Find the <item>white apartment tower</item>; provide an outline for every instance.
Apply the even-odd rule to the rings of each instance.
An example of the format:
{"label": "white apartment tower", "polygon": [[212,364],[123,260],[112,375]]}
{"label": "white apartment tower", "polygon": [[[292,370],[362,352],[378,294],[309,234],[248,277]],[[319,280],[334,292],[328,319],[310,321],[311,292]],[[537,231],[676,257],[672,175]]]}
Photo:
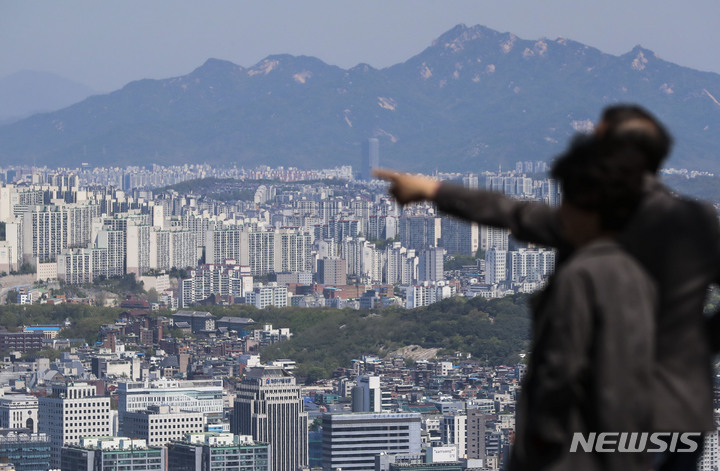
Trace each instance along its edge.
{"label": "white apartment tower", "polygon": [[486,253],[485,258],[485,282],[488,284],[495,284],[507,280],[507,272],[506,268],[507,262],[507,251],[494,248],[490,248]]}
{"label": "white apartment tower", "polygon": [[68,213],[65,207],[61,206],[49,205],[45,206],[36,206],[23,213],[23,244],[25,261],[33,263],[42,263],[56,261],[56,256],[64,249],[68,247]]}
{"label": "white apartment tower", "polygon": [[418,268],[419,260],[414,250],[409,250],[402,246],[401,242],[394,242],[392,246],[388,246],[385,251],[385,257],[386,261],[384,269],[384,281],[389,284],[397,284],[408,285],[418,280]]}
{"label": "white apartment tower", "polygon": [[49,435],[51,443],[51,466],[58,469],[61,465],[61,450],[64,445],[73,444],[80,444],[81,438],[92,436],[111,436],[110,398],[96,396],[96,386],[88,383],[68,383],[52,386],[52,395],[39,398],[39,432]]}

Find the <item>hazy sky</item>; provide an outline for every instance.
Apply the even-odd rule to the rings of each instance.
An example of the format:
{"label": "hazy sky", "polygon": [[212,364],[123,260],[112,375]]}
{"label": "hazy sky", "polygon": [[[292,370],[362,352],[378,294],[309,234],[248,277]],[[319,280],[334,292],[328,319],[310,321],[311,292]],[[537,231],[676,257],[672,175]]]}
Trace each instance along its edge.
{"label": "hazy sky", "polygon": [[524,39],[567,37],[616,55],[624,54],[638,44],[653,51],[661,58],[684,66],[720,73],[720,0],[595,0],[193,0],[0,0],[0,78],[25,69],[51,72],[88,85],[99,91],[116,90],[132,80],[144,78],[164,78],[187,74],[210,57],[228,60],[243,66],[251,66],[270,54],[286,53],[315,56],[330,64],[348,68],[362,62],[381,68],[406,60],[429,46],[431,41],[460,22],[469,25],[480,24],[502,32],[512,32]]}

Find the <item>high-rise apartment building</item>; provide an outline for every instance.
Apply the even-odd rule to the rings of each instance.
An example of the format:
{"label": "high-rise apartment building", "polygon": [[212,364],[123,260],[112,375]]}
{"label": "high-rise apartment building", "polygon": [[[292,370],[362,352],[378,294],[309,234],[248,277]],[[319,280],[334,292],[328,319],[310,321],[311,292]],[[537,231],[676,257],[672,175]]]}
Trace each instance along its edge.
{"label": "high-rise apartment building", "polygon": [[68,211],[64,206],[48,205],[46,206],[34,206],[23,213],[23,238],[24,260],[33,264],[50,262],[54,262],[58,254],[64,249],[68,247]]}
{"label": "high-rise apartment building", "polygon": [[317,275],[319,283],[329,286],[345,285],[347,282],[347,269],[345,260],[337,257],[318,259]]}
{"label": "high-rise apartment building", "polygon": [[179,289],[180,307],[185,307],[206,299],[212,295],[239,297],[245,297],[253,288],[253,277],[250,273],[250,267],[236,264],[231,261],[225,264],[206,264],[188,272],[190,277],[180,280]]}
{"label": "high-rise apartment building", "polygon": [[303,407],[303,401],[299,387],[295,381],[295,377],[280,367],[260,366],[252,369],[238,386],[231,425],[232,432],[238,435],[250,435],[257,441],[269,443],[272,460],[272,471],[293,471],[308,464],[308,417]]}
{"label": "high-rise apartment building", "polygon": [[57,274],[58,278],[69,284],[74,284],[91,283],[96,279],[101,276],[107,277],[109,272],[108,261],[108,249],[104,248],[82,248],[80,249],[67,249],[57,256]]}
{"label": "high-rise apartment building", "polygon": [[247,251],[247,233],[241,229],[235,228],[233,229],[227,229],[209,230],[205,236],[206,246],[206,254],[205,261],[209,264],[221,264],[230,259],[240,261],[244,251]]}
{"label": "high-rise apartment building", "polygon": [[276,282],[268,285],[256,287],[251,291],[247,293],[246,304],[251,304],[260,309],[270,306],[279,307],[286,307],[288,304],[288,292],[286,286],[278,286]]}
{"label": "high-rise apartment building", "polygon": [[502,282],[507,279],[507,251],[494,248],[492,248],[486,252],[485,259],[485,282],[488,284],[494,284]]}
{"label": "high-rise apartment building", "polygon": [[481,248],[486,251],[494,248],[500,250],[508,250],[509,236],[509,231],[507,228],[503,228],[491,226],[480,226],[481,238]]}
{"label": "high-rise apartment building", "polygon": [[39,412],[40,416],[39,427],[40,432],[46,434],[51,440],[51,466],[58,469],[61,465],[61,450],[63,446],[71,444],[79,444],[83,437],[111,436],[110,398],[96,396],[96,386],[88,383],[68,383],[60,385],[54,385],[50,396],[39,398]]}
{"label": "high-rise apartment building", "polygon": [[388,246],[385,251],[385,267],[384,282],[390,284],[395,284],[408,285],[417,281],[419,260],[415,253],[415,250],[409,250],[402,246],[401,242],[394,242],[392,246]]}
{"label": "high-rise apartment building", "polygon": [[121,230],[103,229],[99,231],[97,239],[97,248],[105,249],[107,254],[107,277],[122,276],[125,274],[126,255],[125,248],[125,232]]}
{"label": "high-rise apartment building", "polygon": [[436,247],[441,237],[442,229],[442,223],[441,218],[432,216],[402,216],[398,222],[398,232],[397,237],[404,247],[411,249],[420,250],[431,247]]}
{"label": "high-rise apartment building", "polygon": [[418,282],[432,282],[444,280],[444,248],[440,247],[422,249],[419,254],[419,261]]}
{"label": "high-rise apartment building", "polygon": [[538,281],[548,276],[554,271],[555,265],[555,252],[551,250],[541,249],[520,249],[508,252],[507,259],[507,265],[508,277],[512,282],[533,281]]}
{"label": "high-rise apartment building", "polygon": [[448,255],[454,255],[458,254],[465,255],[474,255],[479,247],[480,243],[480,237],[479,226],[475,223],[465,221],[451,217],[443,217],[441,225],[442,235],[442,245],[445,249]]}

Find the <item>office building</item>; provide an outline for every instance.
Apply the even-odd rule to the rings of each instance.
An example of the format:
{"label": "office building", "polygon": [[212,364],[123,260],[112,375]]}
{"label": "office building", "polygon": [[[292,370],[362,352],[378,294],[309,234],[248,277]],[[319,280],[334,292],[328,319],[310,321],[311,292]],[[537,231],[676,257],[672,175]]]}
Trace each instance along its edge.
{"label": "office building", "polygon": [[38,417],[39,405],[37,397],[24,394],[6,394],[0,398],[0,429],[26,429],[33,433],[38,433]]}
{"label": "office building", "polygon": [[51,446],[49,437],[45,434],[30,433],[26,430],[0,430],[0,462],[5,463],[13,463],[15,471],[47,471],[50,467]]}
{"label": "office building", "polygon": [[234,435],[230,433],[197,433],[187,435],[184,440],[174,442],[168,446],[168,464],[171,471],[269,471],[271,460],[269,444],[256,441],[250,435]]}
{"label": "office building", "polygon": [[148,447],[144,440],[121,437],[88,437],[81,440],[79,444],[62,447],[62,471],[165,471],[166,467],[164,449],[157,447]]}
{"label": "office building", "polygon": [[421,453],[421,415],[417,413],[344,413],[322,415],[323,437],[323,469],[327,471],[338,469],[357,471],[373,471],[375,467],[375,457],[381,453],[396,454]]}
{"label": "office building", "polygon": [[189,380],[183,381],[163,378],[155,381],[137,382],[118,382],[118,411],[121,430],[124,425],[125,414],[147,409],[151,406],[160,406],[165,405],[189,412],[202,412],[209,420],[221,419],[223,415],[223,387],[222,380]]}
{"label": "office building", "polygon": [[200,412],[190,412],[182,410],[178,406],[158,405],[153,405],[144,410],[140,410],[133,412],[125,412],[123,416],[123,433],[128,436],[145,440],[149,446],[154,447],[163,446],[173,441],[181,440],[189,433],[204,433],[206,421],[204,413]]}
{"label": "office building", "polygon": [[299,467],[308,465],[308,417],[304,409],[299,387],[295,381],[295,377],[280,367],[266,366],[260,366],[252,368],[238,386],[231,425],[232,432],[238,435],[251,435],[255,441],[270,443],[271,466],[272,471],[296,471]]}
{"label": "office building", "polygon": [[61,450],[63,446],[71,444],[79,444],[83,437],[111,435],[110,398],[97,396],[95,385],[84,383],[68,383],[60,385],[54,385],[50,396],[39,398],[39,412],[40,416],[39,427],[40,432],[46,434],[51,439],[51,466],[57,468],[61,466]]}

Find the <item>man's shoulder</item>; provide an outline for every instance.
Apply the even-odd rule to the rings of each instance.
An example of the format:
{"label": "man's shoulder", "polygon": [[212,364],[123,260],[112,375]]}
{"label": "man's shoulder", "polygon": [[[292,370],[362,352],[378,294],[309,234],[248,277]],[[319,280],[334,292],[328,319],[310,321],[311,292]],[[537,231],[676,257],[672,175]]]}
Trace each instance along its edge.
{"label": "man's shoulder", "polygon": [[606,238],[600,239],[578,249],[564,265],[561,270],[566,278],[583,277],[590,279],[623,278],[627,277],[640,278],[649,277],[638,261],[631,255],[615,239]]}
{"label": "man's shoulder", "polygon": [[659,222],[658,217],[680,221],[691,225],[704,224],[718,225],[717,210],[709,203],[674,193],[671,189],[657,182],[648,189],[638,211],[637,220],[646,221],[648,217]]}

